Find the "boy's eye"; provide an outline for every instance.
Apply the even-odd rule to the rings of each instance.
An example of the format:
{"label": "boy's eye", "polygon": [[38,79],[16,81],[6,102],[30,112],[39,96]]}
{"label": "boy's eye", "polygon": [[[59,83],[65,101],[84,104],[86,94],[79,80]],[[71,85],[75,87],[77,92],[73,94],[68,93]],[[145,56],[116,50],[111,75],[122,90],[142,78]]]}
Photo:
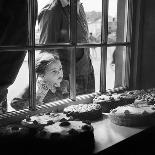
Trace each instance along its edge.
{"label": "boy's eye", "polygon": [[51,72],[56,74],[57,72],[58,71],[54,70]]}

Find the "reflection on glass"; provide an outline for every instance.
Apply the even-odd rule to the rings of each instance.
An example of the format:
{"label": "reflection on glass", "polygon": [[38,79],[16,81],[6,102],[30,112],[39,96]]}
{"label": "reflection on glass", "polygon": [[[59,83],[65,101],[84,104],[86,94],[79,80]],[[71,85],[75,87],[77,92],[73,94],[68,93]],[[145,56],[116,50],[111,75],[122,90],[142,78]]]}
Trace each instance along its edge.
{"label": "reflection on glass", "polygon": [[20,69],[16,79],[14,83],[8,88],[7,103],[8,101],[8,112],[13,111],[16,109],[17,110],[19,110],[27,107],[28,106],[28,102],[25,102],[22,95],[25,88],[28,86],[29,82],[29,78],[28,61],[28,57],[26,56]]}

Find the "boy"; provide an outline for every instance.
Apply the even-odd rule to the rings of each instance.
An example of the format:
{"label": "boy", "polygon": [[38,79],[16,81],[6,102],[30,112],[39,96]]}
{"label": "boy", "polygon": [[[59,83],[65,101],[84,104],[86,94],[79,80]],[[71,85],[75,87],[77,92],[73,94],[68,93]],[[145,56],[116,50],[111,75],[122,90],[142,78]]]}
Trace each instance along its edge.
{"label": "boy", "polygon": [[[59,57],[56,53],[46,52],[47,51],[40,53],[38,58],[37,58],[35,63],[36,75],[36,103],[37,105],[41,105],[47,103],[61,99],[66,98],[69,96],[69,92],[68,91],[69,85],[68,81],[64,80],[63,79],[63,74],[61,62],[60,63]],[[27,87],[18,97],[14,98],[11,102],[11,106],[16,110],[20,110],[26,108],[28,108],[29,96],[29,87]]]}

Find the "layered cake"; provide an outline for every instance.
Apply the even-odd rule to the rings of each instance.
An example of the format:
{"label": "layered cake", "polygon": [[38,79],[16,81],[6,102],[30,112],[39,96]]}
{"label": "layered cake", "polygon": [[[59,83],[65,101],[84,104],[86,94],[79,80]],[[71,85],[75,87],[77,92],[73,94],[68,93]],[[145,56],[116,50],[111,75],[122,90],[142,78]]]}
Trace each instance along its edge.
{"label": "layered cake", "polygon": [[40,114],[29,117],[29,115],[26,119],[22,120],[21,124],[28,127],[35,128],[40,127],[38,128],[43,127],[46,125],[51,125],[55,123],[55,122],[62,121],[71,120],[71,118],[66,116],[65,114],[61,113],[48,113],[44,114]]}
{"label": "layered cake", "polygon": [[112,123],[123,126],[147,126],[152,124],[155,120],[155,109],[154,105],[149,105],[145,102],[136,102],[133,104],[126,105],[124,106],[120,106],[110,111],[109,117]]}
{"label": "layered cake", "polygon": [[70,117],[71,115],[73,118],[74,119],[84,120],[88,120],[92,121],[100,119],[102,117],[102,113],[101,106],[98,104],[80,104],[76,105],[72,105],[65,108],[63,112],[65,112],[63,113]]}
{"label": "layered cake", "polygon": [[63,122],[56,122],[55,124],[47,126],[45,126],[43,130],[39,132],[38,133],[36,136],[38,140],[38,141],[36,144],[40,150],[41,153],[42,151],[45,155],[46,152],[50,153],[49,152],[51,149],[51,153],[60,154],[89,154],[93,152],[94,148],[94,135],[93,130],[94,132],[93,126],[90,124],[85,123],[81,121],[67,121]]}

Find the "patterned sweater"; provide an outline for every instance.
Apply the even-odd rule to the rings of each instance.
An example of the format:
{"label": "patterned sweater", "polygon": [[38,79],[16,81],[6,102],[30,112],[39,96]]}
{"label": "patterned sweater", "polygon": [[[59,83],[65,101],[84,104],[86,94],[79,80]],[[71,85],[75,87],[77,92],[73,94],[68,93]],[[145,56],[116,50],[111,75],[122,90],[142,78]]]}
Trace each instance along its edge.
{"label": "patterned sweater", "polygon": [[[69,82],[67,80],[63,80],[61,83],[61,86],[55,89],[56,88],[52,88],[42,81],[40,79],[38,82],[37,80],[36,97],[36,103],[37,105],[41,105],[54,101],[62,99],[69,97]],[[27,108],[28,108],[29,98],[29,87],[26,87],[20,95],[12,100],[11,102],[11,106],[16,110],[21,110]]]}

